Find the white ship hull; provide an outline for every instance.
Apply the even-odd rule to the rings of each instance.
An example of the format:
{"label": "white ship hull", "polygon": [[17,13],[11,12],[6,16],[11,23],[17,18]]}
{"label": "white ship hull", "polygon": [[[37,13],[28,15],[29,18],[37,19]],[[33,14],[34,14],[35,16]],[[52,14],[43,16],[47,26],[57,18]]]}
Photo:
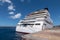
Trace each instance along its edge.
{"label": "white ship hull", "polygon": [[[41,12],[42,11],[38,12],[35,12],[35,14],[33,13],[29,16],[25,17],[25,20],[21,20],[18,24],[16,28],[16,31],[22,33],[33,33],[41,31],[45,29],[52,28],[53,28],[53,23],[51,19],[50,20],[50,16],[48,10],[45,10],[45,9]],[[34,16],[37,15],[38,14],[38,16]],[[32,14],[33,16],[33,17],[31,16]],[[35,15],[33,15],[33,14],[34,14]],[[40,16],[40,14],[41,14],[41,15]],[[32,19],[33,18],[35,19]],[[28,19],[29,19],[29,20],[28,21]]]}
{"label": "white ship hull", "polygon": [[38,26],[34,25],[32,27],[30,26],[25,27],[19,26],[16,27],[16,31],[18,32],[29,33],[34,33],[39,31],[43,31],[42,30],[43,23],[40,24],[42,25],[36,25]]}
{"label": "white ship hull", "polygon": [[[39,25],[33,25],[32,27],[30,26],[25,27],[21,26],[17,26],[16,29],[17,32],[28,34],[29,33],[33,33],[41,31],[45,29],[52,28],[53,28],[53,25],[50,25],[44,22],[40,21],[41,22],[36,22],[41,24]],[[44,23],[47,24],[45,27]],[[36,24],[37,23],[35,23],[35,24]]]}

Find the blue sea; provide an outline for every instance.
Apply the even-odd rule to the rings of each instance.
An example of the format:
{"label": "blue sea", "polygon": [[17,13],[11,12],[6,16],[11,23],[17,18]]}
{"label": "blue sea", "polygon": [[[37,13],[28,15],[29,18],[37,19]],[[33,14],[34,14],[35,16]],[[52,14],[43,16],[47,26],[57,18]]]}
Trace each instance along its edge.
{"label": "blue sea", "polygon": [[0,27],[0,40],[22,40],[22,38],[19,33],[18,33],[14,30],[17,28],[13,27]]}

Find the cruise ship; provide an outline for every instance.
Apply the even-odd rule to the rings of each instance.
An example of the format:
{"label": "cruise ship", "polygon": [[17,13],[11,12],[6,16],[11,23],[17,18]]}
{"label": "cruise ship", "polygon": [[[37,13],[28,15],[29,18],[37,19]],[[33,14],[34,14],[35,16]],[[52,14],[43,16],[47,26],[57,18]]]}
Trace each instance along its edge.
{"label": "cruise ship", "polygon": [[53,22],[51,18],[50,19],[50,14],[48,8],[43,8],[45,9],[38,10],[29,14],[30,15],[25,16],[25,18],[19,21],[16,27],[16,31],[22,33],[27,34],[31,33],[35,33],[43,30],[53,28]]}

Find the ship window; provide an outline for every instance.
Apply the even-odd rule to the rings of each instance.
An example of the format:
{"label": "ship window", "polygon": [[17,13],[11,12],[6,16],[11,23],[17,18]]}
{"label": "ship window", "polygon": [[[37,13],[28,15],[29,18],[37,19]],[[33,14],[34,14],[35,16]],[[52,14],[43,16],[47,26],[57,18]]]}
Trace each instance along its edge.
{"label": "ship window", "polygon": [[48,24],[52,24],[52,23],[46,20],[45,20]]}
{"label": "ship window", "polygon": [[29,25],[35,25],[33,24],[26,24]]}
{"label": "ship window", "polygon": [[40,12],[43,13],[47,13],[45,12]]}
{"label": "ship window", "polygon": [[36,25],[40,25],[40,23],[36,23],[38,24],[34,24]]}
{"label": "ship window", "polygon": [[26,24],[21,24],[25,27],[28,25]]}
{"label": "ship window", "polygon": [[45,24],[44,24],[45,26],[47,25]]}
{"label": "ship window", "polygon": [[47,18],[46,15],[45,18]]}
{"label": "ship window", "polygon": [[33,24],[21,24],[25,27],[28,25],[35,25]]}

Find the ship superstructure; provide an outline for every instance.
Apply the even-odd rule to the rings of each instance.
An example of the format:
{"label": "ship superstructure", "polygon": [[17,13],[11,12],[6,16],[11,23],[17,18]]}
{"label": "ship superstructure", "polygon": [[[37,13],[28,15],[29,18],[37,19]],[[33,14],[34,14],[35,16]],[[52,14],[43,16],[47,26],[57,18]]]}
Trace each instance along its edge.
{"label": "ship superstructure", "polygon": [[26,16],[25,17],[23,20],[20,20],[16,28],[17,33],[18,32],[25,33],[33,33],[41,31],[46,29],[54,27],[53,26],[53,22],[50,17],[50,15],[48,11],[48,8],[44,8],[44,9],[37,11],[33,12]]}

